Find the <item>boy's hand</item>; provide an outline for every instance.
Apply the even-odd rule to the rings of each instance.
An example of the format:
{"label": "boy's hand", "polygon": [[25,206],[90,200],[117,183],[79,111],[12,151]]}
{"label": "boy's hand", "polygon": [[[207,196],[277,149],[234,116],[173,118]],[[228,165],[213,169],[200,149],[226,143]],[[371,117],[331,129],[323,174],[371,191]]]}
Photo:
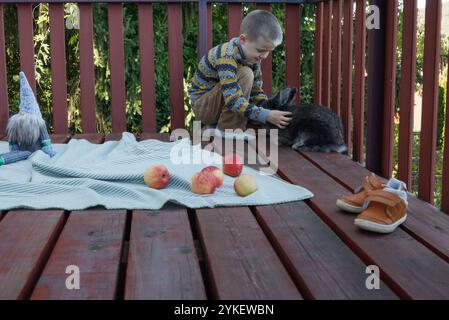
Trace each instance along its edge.
{"label": "boy's hand", "polygon": [[276,126],[282,129],[283,129],[287,126],[288,126],[292,118],[291,119],[292,112],[286,111],[274,110],[270,110],[268,114],[267,121]]}

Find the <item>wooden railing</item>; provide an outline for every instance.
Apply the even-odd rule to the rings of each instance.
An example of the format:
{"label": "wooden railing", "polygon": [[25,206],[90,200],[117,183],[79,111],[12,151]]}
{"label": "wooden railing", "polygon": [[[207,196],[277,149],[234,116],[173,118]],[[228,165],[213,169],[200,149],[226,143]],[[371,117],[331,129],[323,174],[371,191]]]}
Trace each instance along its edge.
{"label": "wooden railing", "polygon": [[[393,168],[394,126],[398,0],[373,0],[369,3],[377,5],[380,10],[381,29],[367,30],[365,22],[367,1],[363,0],[304,1],[300,0],[258,0],[256,7],[270,10],[270,3],[285,2],[285,61],[286,65],[285,84],[300,88],[301,6],[312,5],[316,7],[314,102],[329,106],[342,117],[345,138],[354,161],[365,162],[365,148],[367,169],[390,178]],[[201,57],[212,45],[212,2],[228,3],[228,38],[238,35],[242,12],[242,3],[255,2],[226,0],[120,1],[110,0],[108,5],[109,25],[109,53],[111,92],[112,132],[126,131],[124,56],[123,2],[138,2],[139,32],[141,67],[142,132],[156,132],[156,114],[152,6],[153,2],[165,2],[168,7],[168,45],[169,97],[172,129],[184,127],[182,2],[198,2],[198,52]],[[53,117],[54,133],[68,133],[68,124],[63,1],[0,1],[0,132],[5,132],[8,116],[8,91],[6,77],[5,41],[3,15],[3,3],[14,2],[17,6],[20,53],[20,68],[27,73],[31,86],[35,89],[35,65],[33,47],[33,27],[32,2],[49,2]],[[419,173],[419,197],[432,204],[434,199],[438,81],[440,46],[441,0],[426,0],[423,105]],[[398,178],[411,185],[412,159],[412,132],[416,71],[416,44],[417,0],[404,0],[403,33],[400,90],[400,115],[398,161]],[[84,133],[96,132],[95,99],[95,79],[93,55],[93,3],[100,1],[78,0],[80,15],[79,44],[80,61],[81,125]],[[449,213],[449,139],[446,133],[443,176],[442,210]],[[270,56],[262,63],[264,88],[268,95],[272,95],[272,61]],[[449,117],[446,113],[446,132],[448,132]],[[365,50],[368,37],[368,52]]]}

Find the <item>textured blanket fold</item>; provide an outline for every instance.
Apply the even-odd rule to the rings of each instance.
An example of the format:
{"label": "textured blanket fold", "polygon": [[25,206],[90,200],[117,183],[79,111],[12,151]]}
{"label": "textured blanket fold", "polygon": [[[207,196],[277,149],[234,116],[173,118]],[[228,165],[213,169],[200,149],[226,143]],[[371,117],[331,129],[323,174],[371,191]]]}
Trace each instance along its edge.
{"label": "textured blanket fold", "polygon": [[[264,175],[253,169],[245,166],[243,172],[254,176],[258,185],[258,190],[247,197],[238,197],[233,188],[234,178],[225,176],[223,185],[210,195],[197,195],[190,192],[190,180],[192,175],[208,165],[222,166],[222,157],[215,153],[201,149],[199,145],[193,146],[188,138],[172,142],[163,142],[156,140],[148,140],[137,142],[133,134],[124,132],[121,140],[106,142],[100,145],[91,143],[82,139],[71,139],[68,144],[54,144],[57,155],[51,158],[40,150],[35,152],[28,160],[0,167],[0,210],[19,208],[81,210],[95,206],[103,206],[108,209],[161,209],[168,201],[192,208],[249,205],[266,205],[307,199],[314,196],[309,190],[283,181],[275,177]],[[162,162],[170,171],[171,177],[166,189],[156,190],[146,186],[143,179],[143,173],[149,165]],[[0,153],[8,152],[8,144],[0,141]]]}

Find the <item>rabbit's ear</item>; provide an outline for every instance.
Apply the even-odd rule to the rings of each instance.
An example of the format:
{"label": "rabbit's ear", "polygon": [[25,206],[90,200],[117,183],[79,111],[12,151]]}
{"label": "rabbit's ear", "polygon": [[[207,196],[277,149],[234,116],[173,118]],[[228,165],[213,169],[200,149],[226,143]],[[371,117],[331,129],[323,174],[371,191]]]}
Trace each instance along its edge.
{"label": "rabbit's ear", "polygon": [[292,87],[288,87],[281,89],[281,91],[279,93],[279,100],[280,106],[285,106],[289,104],[293,99],[296,93],[297,93],[297,89]]}
{"label": "rabbit's ear", "polygon": [[279,109],[281,105],[280,104],[280,93],[277,93],[275,96],[269,99],[264,107],[270,110],[277,110]]}

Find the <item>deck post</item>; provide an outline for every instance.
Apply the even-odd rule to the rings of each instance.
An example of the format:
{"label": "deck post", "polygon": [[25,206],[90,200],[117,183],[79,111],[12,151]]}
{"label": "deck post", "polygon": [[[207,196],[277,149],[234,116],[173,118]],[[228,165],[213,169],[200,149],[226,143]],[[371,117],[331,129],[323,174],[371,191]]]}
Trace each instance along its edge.
{"label": "deck post", "polygon": [[382,170],[382,156],[383,112],[384,99],[385,59],[386,23],[386,18],[387,0],[371,0],[369,5],[376,5],[379,9],[380,28],[368,30],[368,56],[367,97],[367,120],[366,143],[366,168],[371,171],[380,175]]}

